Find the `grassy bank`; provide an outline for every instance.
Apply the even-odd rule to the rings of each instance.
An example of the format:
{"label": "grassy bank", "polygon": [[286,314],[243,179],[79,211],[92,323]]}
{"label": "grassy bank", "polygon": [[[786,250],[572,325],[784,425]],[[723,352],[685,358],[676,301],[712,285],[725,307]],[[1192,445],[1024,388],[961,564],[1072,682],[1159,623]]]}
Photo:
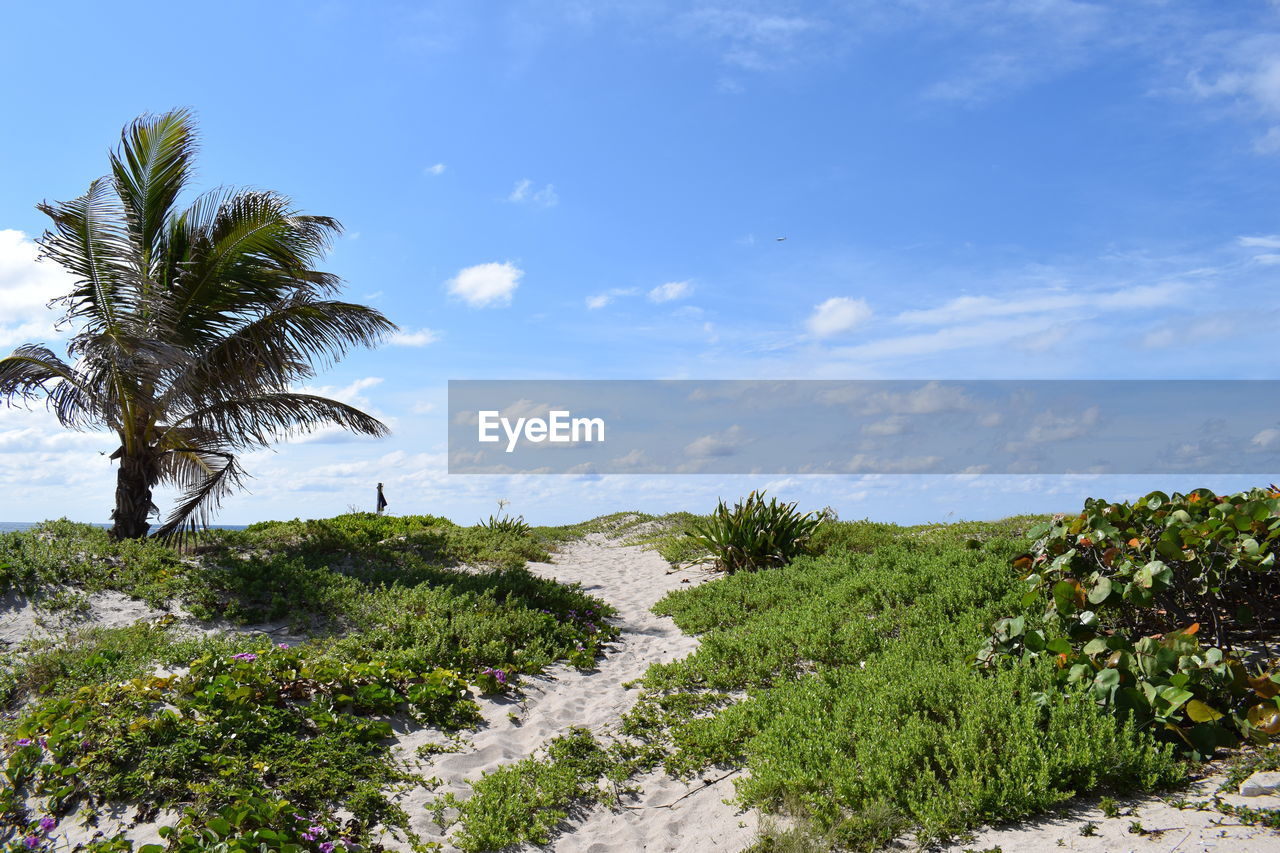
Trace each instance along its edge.
{"label": "grassy bank", "polygon": [[530,531],[458,526],[439,518],[350,515],[322,521],[271,522],[240,531],[214,531],[183,553],[156,542],[111,542],[101,529],[59,521],[0,537],[0,590],[56,610],[87,608],[94,593],[111,590],[197,617],[238,624],[277,620],[314,636],[289,648],[260,633],[194,636],[174,617],[118,628],[94,628],[8,650],[0,664],[6,768],[0,776],[0,842],[43,838],[40,821],[57,823],[76,807],[133,804],[144,818],[162,808],[189,808],[172,838],[188,833],[190,850],[227,841],[235,849],[324,849],[324,845],[359,847],[385,827],[404,829],[407,821],[388,794],[412,782],[392,761],[387,737],[397,719],[450,730],[477,720],[476,692],[504,693],[557,660],[588,667],[613,635],[607,603],[527,571],[525,561],[547,558],[547,542]]}
{"label": "grassy bank", "polygon": [[[628,776],[658,766],[681,778],[706,777],[713,766],[746,770],[737,784],[739,803],[785,818],[760,838],[758,850],[873,850],[907,834],[923,845],[963,835],[969,828],[1043,813],[1078,795],[1143,792],[1178,787],[1200,757],[1171,708],[1196,695],[1219,705],[1221,698],[1196,686],[1199,672],[1244,665],[1171,633],[1175,676],[1162,682],[1154,666],[1111,653],[1129,641],[1114,627],[1131,621],[1132,602],[1118,599],[1078,625],[1074,605],[1053,596],[1053,581],[1029,587],[1027,566],[1040,563],[1028,549],[1043,550],[1052,518],[1020,517],[997,522],[906,527],[868,522],[825,522],[815,530],[805,555],[779,568],[740,572],[668,595],[654,608],[702,641],[694,655],[649,668],[637,706],[624,718],[623,738],[609,744],[575,743],[581,754],[604,755],[608,772],[597,775],[589,761],[558,761],[553,752],[489,774],[474,784],[475,798],[461,803],[456,841],[468,851],[490,850],[523,840],[542,841],[572,805],[611,799]],[[697,557],[694,517],[612,519],[622,536],[652,546],[676,563]],[[1113,684],[1139,685],[1161,697],[1147,714],[1115,705]],[[1041,653],[1009,653],[1009,625],[1042,638]],[[1253,661],[1254,701],[1271,694],[1265,662]],[[1084,514],[1074,533],[1087,541],[1103,523]],[[1071,659],[1067,654],[1092,640],[1107,653]],[[1224,746],[1241,742],[1224,724],[1215,736]],[[1129,547],[1134,555],[1157,544],[1134,536]],[[1005,652],[994,660],[993,641]],[[1255,554],[1257,542],[1239,546]]]}

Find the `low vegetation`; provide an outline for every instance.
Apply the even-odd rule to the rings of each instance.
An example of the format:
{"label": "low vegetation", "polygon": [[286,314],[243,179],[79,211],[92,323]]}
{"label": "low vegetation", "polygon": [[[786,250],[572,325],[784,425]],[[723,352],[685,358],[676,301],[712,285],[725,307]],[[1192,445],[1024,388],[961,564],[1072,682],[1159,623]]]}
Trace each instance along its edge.
{"label": "low vegetation", "polygon": [[467,853],[499,849],[523,842],[547,844],[556,825],[568,816],[571,809],[584,807],[595,802],[616,800],[616,794],[599,782],[616,766],[609,753],[585,728],[574,728],[547,743],[542,757],[534,756],[485,774],[473,787],[473,793],[463,801],[447,793],[434,804],[438,824],[449,825],[444,816],[446,809],[457,809],[460,831],[452,837],[453,843]]}
{"label": "low vegetation", "polygon": [[403,718],[447,730],[470,725],[479,717],[474,692],[505,692],[556,660],[589,667],[614,635],[609,605],[574,588],[543,579],[523,568],[526,560],[547,558],[546,546],[528,529],[460,527],[442,519],[355,514],[322,521],[275,522],[213,533],[200,542],[193,556],[150,541],[113,541],[96,528],[59,521],[0,537],[3,588],[42,603],[70,589],[81,593],[112,589],[199,615],[243,623],[272,618],[315,630],[314,640],[290,647],[259,635],[193,637],[174,615],[122,628],[85,630],[52,642],[35,642],[6,657],[0,672],[6,715],[0,725],[0,840],[34,849],[45,844],[41,823],[56,825],[76,806],[132,803],[145,818],[163,808],[184,810],[168,836],[169,849],[317,850],[364,846],[386,828],[406,833],[407,819],[390,797],[398,787],[412,783],[389,754],[391,723]]}
{"label": "low vegetation", "polygon": [[[907,833],[923,844],[960,836],[976,825],[1038,814],[1080,794],[1117,795],[1179,786],[1195,764],[1225,746],[1269,743],[1280,730],[1280,682],[1258,642],[1274,635],[1280,494],[1263,490],[1225,497],[1200,490],[1183,496],[1154,493],[1132,504],[1090,501],[1078,515],[907,527],[808,513],[756,494],[709,517],[620,514],[563,529],[533,528],[507,515],[467,529],[433,517],[393,518],[356,514],[323,521],[276,522],[206,537],[193,556],[147,542],[113,542],[91,528],[60,522],[0,539],[0,584],[43,601],[106,588],[238,622],[270,618],[313,629],[314,639],[294,647],[232,635],[191,637],[174,618],[29,645],[0,668],[8,718],[0,723],[0,844],[39,848],[72,806],[122,802],[183,811],[165,836],[168,849],[327,853],[369,846],[381,831],[408,832],[394,792],[416,782],[391,758],[387,735],[397,719],[452,730],[477,720],[476,693],[505,691],[557,660],[589,668],[615,635],[609,605],[523,568],[558,543],[596,531],[654,547],[674,562],[709,561],[725,571],[713,582],[671,593],[654,608],[701,641],[693,655],[650,668],[616,738],[572,728],[530,757],[481,776],[469,797],[441,796],[432,808],[453,826],[450,841],[470,853],[550,840],[563,820],[593,803],[616,804],[631,778],[655,768],[683,778],[738,767],[737,799],[784,820],[762,835],[756,850],[874,850]],[[1236,765],[1235,775],[1276,764],[1273,746]],[[1232,812],[1238,819],[1271,826],[1278,815],[1256,809]],[[96,849],[127,852],[129,841],[103,839]]]}
{"label": "low vegetation", "polygon": [[[1179,786],[1193,762],[1241,739],[1266,740],[1277,681],[1260,659],[1249,664],[1223,650],[1273,628],[1240,607],[1242,598],[1274,602],[1273,546],[1280,502],[1269,491],[1221,498],[1202,491],[1186,496],[1153,495],[1130,506],[1092,500],[1080,516],[910,527],[816,517],[786,559],[773,558],[763,499],[755,495],[706,519],[628,519],[630,534],[672,554],[681,542],[728,572],[714,583],[672,593],[654,608],[702,640],[697,652],[682,660],[653,666],[643,680],[641,700],[624,719],[623,737],[607,745],[609,772],[594,780],[542,758],[537,771],[566,780],[558,791],[580,790],[579,804],[599,800],[604,784],[656,766],[689,778],[713,766],[745,768],[736,788],[740,802],[787,818],[762,834],[757,850],[874,850],[909,832],[924,844],[961,835],[972,826],[1038,814],[1080,794],[1146,791]],[[548,811],[542,797],[511,781],[532,770],[523,763],[482,777],[475,791],[503,792],[500,821],[479,800],[460,806],[458,839],[476,851],[543,837]],[[1202,644],[1190,614],[1226,630],[1221,647]],[[1167,629],[1142,639],[1123,634],[1137,625]],[[1205,742],[1195,725],[1214,724],[1219,734]],[[1275,814],[1235,816],[1269,826]],[[763,542],[757,562],[744,558],[753,542]],[[805,517],[782,504],[788,524]],[[551,815],[564,815],[572,806],[559,799]],[[1142,714],[1134,690],[1150,703]]]}

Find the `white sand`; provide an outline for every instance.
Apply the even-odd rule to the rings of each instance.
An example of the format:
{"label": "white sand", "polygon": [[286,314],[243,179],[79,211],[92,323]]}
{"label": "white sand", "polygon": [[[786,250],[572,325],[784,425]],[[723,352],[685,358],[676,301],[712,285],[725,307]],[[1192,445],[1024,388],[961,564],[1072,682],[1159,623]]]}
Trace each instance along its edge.
{"label": "white sand", "polygon": [[10,592],[0,596],[0,646],[17,647],[27,640],[51,639],[62,636],[73,630],[89,627],[124,627],[141,620],[151,620],[164,615],[164,611],[157,610],[140,601],[115,591],[107,591],[86,596],[87,610],[50,610],[20,593]]}
{"label": "white sand", "polygon": [[[681,633],[670,619],[654,616],[649,609],[668,591],[700,582],[708,576],[700,571],[673,572],[658,553],[593,535],[581,542],[570,543],[550,564],[531,564],[531,571],[566,582],[581,582],[586,591],[612,604],[620,612],[615,622],[623,633],[596,670],[588,673],[564,666],[553,667],[546,678],[525,682],[523,702],[481,702],[486,725],[469,737],[472,746],[465,752],[435,756],[415,769],[425,778],[438,777],[441,783],[434,793],[416,789],[401,802],[411,816],[413,829],[428,841],[448,841],[423,808],[425,803],[448,790],[463,798],[471,790],[466,783],[487,771],[534,754],[543,744],[574,726],[584,726],[600,737],[615,735],[622,715],[634,704],[639,691],[622,686],[642,676],[650,664],[683,658],[697,647],[697,640]],[[699,779],[688,785],[655,772],[639,780],[643,790],[637,798],[624,798],[623,808],[613,812],[599,805],[567,821],[548,849],[589,853],[628,853],[632,851],[740,851],[756,837],[757,819],[753,812],[742,813],[722,801],[733,796],[732,776],[707,786]],[[440,740],[438,732],[421,731],[404,734],[398,743],[404,757],[411,759],[419,745]],[[703,774],[714,781],[725,775],[725,770]]]}
{"label": "white sand", "polygon": [[[1242,825],[1237,819],[1213,810],[1180,809],[1169,803],[1181,799],[1191,802],[1208,802],[1225,778],[1220,774],[1212,774],[1189,789],[1164,798],[1151,797],[1117,800],[1121,813],[1119,817],[1107,818],[1100,809],[1096,798],[1072,802],[1061,816],[1045,816],[1023,823],[980,830],[972,841],[943,848],[950,853],[960,853],[964,850],[988,850],[997,846],[1008,853],[1042,853],[1065,850],[1087,853],[1119,853],[1123,851],[1171,853],[1275,853],[1280,850],[1280,831]],[[1280,796],[1247,798],[1230,794],[1221,798],[1229,804],[1256,808],[1280,809]],[[1130,831],[1135,820],[1147,834],[1143,835]],[[1080,833],[1091,822],[1094,826],[1094,834],[1086,836]]]}

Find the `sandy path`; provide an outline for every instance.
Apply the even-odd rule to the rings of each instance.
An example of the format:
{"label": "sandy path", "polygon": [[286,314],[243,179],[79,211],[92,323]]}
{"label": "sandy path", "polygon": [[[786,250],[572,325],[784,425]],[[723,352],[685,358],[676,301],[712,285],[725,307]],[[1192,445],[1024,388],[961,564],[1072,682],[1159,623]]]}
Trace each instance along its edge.
{"label": "sandy path", "polygon": [[[612,604],[619,612],[616,622],[622,634],[595,671],[586,674],[565,665],[552,668],[543,679],[525,680],[523,701],[481,702],[486,724],[469,736],[470,746],[465,752],[440,755],[419,763],[415,772],[441,780],[435,793],[414,790],[401,802],[423,840],[448,841],[424,809],[425,803],[447,790],[464,797],[470,790],[468,783],[487,771],[534,754],[543,743],[574,726],[586,726],[599,737],[616,733],[621,716],[635,703],[638,692],[622,685],[642,676],[651,663],[675,660],[695,650],[698,640],[682,634],[669,618],[655,616],[649,609],[670,590],[696,584],[707,576],[699,572],[669,573],[669,566],[656,552],[594,536],[566,545],[551,564],[530,564],[531,571],[560,581],[581,583],[586,591]],[[546,849],[587,853],[638,851],[740,851],[756,837],[757,822],[754,813],[741,813],[722,801],[734,795],[731,777],[707,786],[697,779],[691,786],[655,772],[640,780],[644,792],[615,813],[599,805],[570,821]],[[398,745],[404,759],[413,761],[417,746],[441,740],[438,732],[424,730],[403,734]]]}

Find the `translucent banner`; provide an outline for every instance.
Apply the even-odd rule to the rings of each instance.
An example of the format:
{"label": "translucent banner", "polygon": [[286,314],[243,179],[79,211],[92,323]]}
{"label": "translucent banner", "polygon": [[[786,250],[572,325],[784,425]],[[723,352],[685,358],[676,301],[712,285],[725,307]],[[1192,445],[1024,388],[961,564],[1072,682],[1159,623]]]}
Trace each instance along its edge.
{"label": "translucent banner", "polygon": [[1032,381],[800,380],[453,380],[449,382],[449,473],[454,474],[1155,474],[1159,473],[1268,475],[1280,471],[1280,380],[1036,380]]}

